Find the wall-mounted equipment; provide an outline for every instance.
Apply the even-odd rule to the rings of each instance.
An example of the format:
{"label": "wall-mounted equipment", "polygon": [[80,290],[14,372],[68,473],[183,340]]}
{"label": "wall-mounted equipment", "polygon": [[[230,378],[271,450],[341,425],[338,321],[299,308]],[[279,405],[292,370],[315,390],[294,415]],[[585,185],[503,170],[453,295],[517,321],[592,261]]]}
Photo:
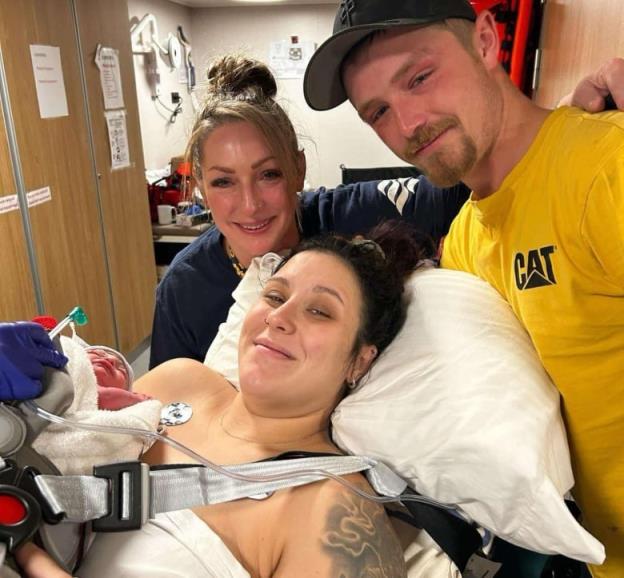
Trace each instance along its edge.
{"label": "wall-mounted equipment", "polygon": [[182,26],[178,26],[177,30],[179,40],[184,49],[185,56],[184,60],[186,68],[187,78],[187,85],[188,93],[191,94],[196,84],[195,69],[191,55],[191,44],[184,34]]}
{"label": "wall-mounted equipment", "polygon": [[137,23],[131,27],[131,42],[133,54],[145,55],[145,69],[149,85],[154,99],[160,95],[160,74],[159,61],[161,58],[171,70],[177,69],[182,63],[182,47],[177,37],[170,32],[162,44],[159,39],[158,28],[155,16],[149,12]]}

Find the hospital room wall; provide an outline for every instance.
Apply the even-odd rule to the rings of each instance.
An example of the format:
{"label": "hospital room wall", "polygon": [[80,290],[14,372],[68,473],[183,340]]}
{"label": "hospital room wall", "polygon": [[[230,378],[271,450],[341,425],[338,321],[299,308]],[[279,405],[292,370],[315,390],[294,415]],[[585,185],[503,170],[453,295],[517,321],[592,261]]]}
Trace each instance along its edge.
{"label": "hospital room wall", "polygon": [[[127,0],[108,0],[104,2],[89,0],[76,0],[80,35],[85,65],[85,78],[93,139],[93,146],[102,214],[102,219],[118,346],[123,353],[130,353],[151,333],[156,281],[156,273],[150,216],[145,181],[145,171],[130,38],[127,26]],[[120,170],[111,170],[110,149],[102,96],[99,70],[95,64],[95,53],[98,45],[115,47],[119,53],[131,166]]]}
{"label": "hospital room wall", "polygon": [[[75,305],[83,306],[91,322],[80,332],[88,341],[106,344],[129,351],[149,334],[155,277],[143,173],[142,153],[136,116],[135,87],[127,79],[133,80],[127,28],[127,5],[125,0],[113,0],[107,3],[107,22],[93,23],[101,18],[95,3],[79,0],[23,0],[18,11],[12,3],[0,2],[0,43],[5,74],[2,81],[6,96],[3,107],[3,118],[10,131],[3,130],[0,140],[1,197],[17,194],[25,202],[27,192],[49,187],[50,200],[25,209],[0,213],[1,281],[0,319],[26,319],[43,312],[61,318]],[[93,58],[96,42],[120,48],[122,75],[126,100],[131,159],[136,162],[127,172],[138,171],[133,183],[127,174],[110,175],[110,151],[106,149],[107,135],[102,133],[103,107],[99,85],[99,78],[93,83]],[[36,44],[59,47],[69,115],[53,118],[41,118],[31,61],[30,46]],[[134,194],[139,201],[138,219],[146,222],[143,229],[120,219],[111,206],[131,213]],[[147,258],[136,271],[119,255],[135,251],[142,246],[150,252]],[[126,300],[143,312],[133,311],[129,319],[120,319]],[[119,39],[106,33],[110,25],[124,32]],[[79,44],[74,10],[83,21]],[[81,56],[86,58],[83,70]]]}
{"label": "hospital room wall", "polygon": [[[160,70],[160,97],[161,103],[152,99],[152,93],[146,75],[144,55],[134,55],[133,59],[145,165],[148,170],[165,168],[172,157],[182,155],[191,130],[195,115],[185,83],[180,81],[180,70],[172,70],[161,60],[159,64]],[[155,16],[158,27],[159,40],[163,43],[169,33],[177,35],[177,27],[182,26],[185,36],[192,41],[192,10],[187,7],[164,0],[128,0],[128,13],[131,26],[149,13]],[[166,108],[172,109],[171,92],[178,92],[182,98],[182,113],[176,118],[174,123],[169,122],[170,114]],[[195,56],[194,45],[192,55]]]}
{"label": "hospital room wall", "polygon": [[549,0],[545,6],[540,47],[542,51],[539,83],[535,99],[540,105],[550,108],[555,107],[561,96],[571,91],[581,77],[595,70],[609,58],[615,56],[624,56],[624,36],[621,31],[624,20],[624,2],[620,0]]}
{"label": "hospital room wall", "polygon": [[[193,10],[192,30],[198,70],[205,71],[208,64],[215,56],[232,51],[242,51],[268,63],[270,42],[288,40],[294,35],[298,36],[300,42],[313,42],[320,44],[328,37],[332,29],[336,6],[332,4],[319,5],[255,6],[241,6],[197,9]],[[335,186],[341,182],[340,164],[352,167],[400,166],[405,164],[386,148],[360,120],[351,106],[346,103],[331,111],[319,112],[311,110],[304,100],[302,79],[279,79],[278,84],[278,96],[292,119],[305,151],[308,166],[307,181],[310,186]]]}
{"label": "hospital room wall", "polygon": [[[188,8],[163,0],[129,0],[129,15],[139,18],[150,11],[157,17],[160,38],[165,39],[167,32],[175,32],[177,24],[182,24],[186,34],[192,38],[192,53],[198,80],[197,100],[201,103],[201,85],[204,81],[208,65],[217,56],[231,52],[242,52],[268,63],[270,41],[289,40],[291,35],[297,35],[300,41],[322,42],[331,31],[335,8],[334,4],[317,5],[237,6],[218,8]],[[330,112],[318,113],[308,108],[303,96],[302,79],[280,79],[278,83],[278,98],[290,115],[304,147],[308,164],[307,183],[314,187],[324,185],[333,186],[341,182],[340,163],[354,167],[395,166],[404,164],[373,137],[370,129],[363,125],[349,105],[343,105]],[[180,90],[185,99],[184,116],[170,127],[156,113],[156,106],[151,100],[140,57],[134,57],[146,168],[163,167],[170,157],[182,154],[192,126],[194,116],[183,86],[177,83],[177,73],[170,73],[163,64],[161,72],[163,99],[169,99],[171,90]]]}
{"label": "hospital room wall", "polygon": [[[19,210],[0,214],[0,284],[2,295],[0,302],[0,320],[7,319],[29,319],[36,313],[37,308],[31,273],[24,229]],[[10,156],[3,113],[0,117],[0,203],[8,196],[13,195],[16,189]]]}

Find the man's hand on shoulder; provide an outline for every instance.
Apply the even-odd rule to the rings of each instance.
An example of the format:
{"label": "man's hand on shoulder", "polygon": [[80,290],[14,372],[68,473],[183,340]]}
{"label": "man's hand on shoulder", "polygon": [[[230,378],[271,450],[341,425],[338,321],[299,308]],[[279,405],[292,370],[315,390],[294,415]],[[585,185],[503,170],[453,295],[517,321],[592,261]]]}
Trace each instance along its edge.
{"label": "man's hand on shoulder", "polygon": [[598,112],[605,109],[608,95],[610,95],[616,107],[620,110],[624,110],[624,58],[613,58],[602,65],[596,71],[582,79],[573,92],[567,95],[559,102],[559,106],[575,106],[591,112]]}

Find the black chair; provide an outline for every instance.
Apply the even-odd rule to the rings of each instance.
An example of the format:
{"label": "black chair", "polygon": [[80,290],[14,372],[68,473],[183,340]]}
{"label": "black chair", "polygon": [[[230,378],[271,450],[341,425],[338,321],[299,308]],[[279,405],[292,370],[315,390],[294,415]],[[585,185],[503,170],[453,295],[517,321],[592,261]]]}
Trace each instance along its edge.
{"label": "black chair", "polygon": [[366,181],[416,177],[422,175],[416,168],[408,166],[390,167],[360,168],[348,168],[341,163],[340,168],[342,172],[342,184],[348,184]]}

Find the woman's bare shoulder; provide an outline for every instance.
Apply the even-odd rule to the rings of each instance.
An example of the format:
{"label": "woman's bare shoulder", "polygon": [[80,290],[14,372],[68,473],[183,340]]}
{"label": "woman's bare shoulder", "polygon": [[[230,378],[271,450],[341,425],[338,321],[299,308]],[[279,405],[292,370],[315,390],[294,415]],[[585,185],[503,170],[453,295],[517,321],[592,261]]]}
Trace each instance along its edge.
{"label": "woman's bare shoulder", "polygon": [[200,396],[204,398],[208,395],[227,390],[232,390],[232,385],[220,374],[198,361],[191,359],[181,358],[168,361],[158,366],[137,380],[133,386],[133,390],[148,395],[165,403],[169,403],[173,401],[183,400],[191,402],[194,397]]}
{"label": "woman's bare shoulder", "polygon": [[[310,576],[343,576],[347,578],[370,574],[391,578],[402,578],[406,576],[406,571],[402,548],[383,506],[351,491],[333,480],[300,487],[292,496],[292,511],[299,511],[288,522],[289,537],[284,541],[284,547],[279,566],[274,574],[275,578],[292,575],[293,568],[310,568]],[[356,487],[369,494],[375,494],[364,477],[357,473],[344,478]],[[298,572],[299,576],[308,576]]]}

